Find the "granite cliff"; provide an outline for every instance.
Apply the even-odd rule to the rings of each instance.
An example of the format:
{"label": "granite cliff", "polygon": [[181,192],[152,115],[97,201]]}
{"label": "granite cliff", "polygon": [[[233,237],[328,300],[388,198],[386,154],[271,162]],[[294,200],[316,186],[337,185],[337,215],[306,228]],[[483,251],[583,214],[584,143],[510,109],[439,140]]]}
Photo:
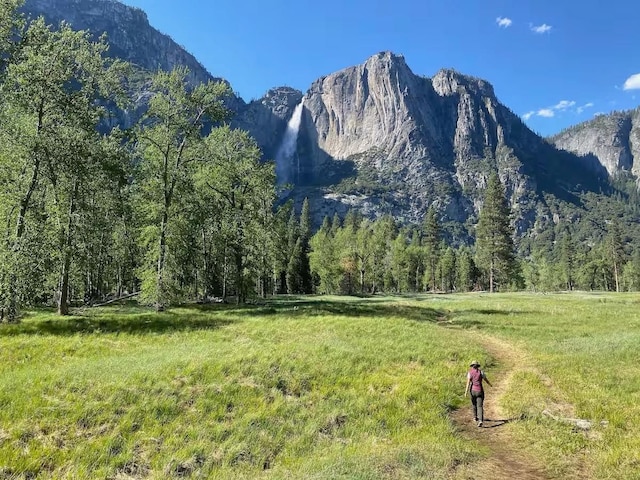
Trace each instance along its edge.
{"label": "granite cliff", "polygon": [[623,112],[617,112],[607,115],[599,115],[590,121],[582,123],[567,129],[550,139],[557,147],[582,156],[591,155],[597,158],[600,165],[605,168],[610,176],[615,177],[621,174],[630,173],[636,177],[640,177],[640,107],[634,110]]}
{"label": "granite cliff", "polygon": [[[587,192],[607,192],[609,176],[621,169],[639,175],[640,111],[604,117],[571,129],[548,141],[538,136],[498,100],[490,83],[452,70],[441,70],[430,78],[414,74],[402,56],[383,51],[360,64],[325,76],[312,83],[306,94],[288,87],[271,88],[263,98],[247,103],[233,95],[226,102],[233,114],[231,125],[250,131],[263,150],[265,159],[276,159],[285,135],[291,135],[290,121],[295,112],[301,113],[291,154],[277,159],[280,170],[287,170],[295,187],[289,194],[298,202],[306,196],[310,197],[316,223],[325,215],[342,214],[353,207],[372,217],[389,214],[404,222],[420,222],[430,205],[435,205],[452,236],[464,239],[474,234],[472,228],[481,205],[484,187],[491,171],[499,171],[514,212],[513,222],[519,237],[533,236],[571,215],[575,221],[583,207],[579,196]],[[106,32],[112,54],[136,65],[144,72],[184,65],[190,69],[192,83],[214,79],[191,54],[151,26],[143,12],[114,0],[27,0],[24,9],[31,15],[44,15],[51,24],[66,21],[76,28],[87,29],[97,36]],[[145,91],[138,92],[136,108],[124,116],[122,121],[131,124],[144,108]]]}

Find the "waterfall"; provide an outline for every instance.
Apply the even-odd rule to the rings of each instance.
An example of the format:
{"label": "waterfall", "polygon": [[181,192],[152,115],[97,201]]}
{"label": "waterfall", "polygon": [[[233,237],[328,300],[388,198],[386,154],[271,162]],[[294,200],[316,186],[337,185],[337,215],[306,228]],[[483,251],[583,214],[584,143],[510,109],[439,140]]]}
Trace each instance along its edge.
{"label": "waterfall", "polygon": [[284,184],[292,181],[293,162],[296,153],[298,136],[303,110],[303,100],[295,108],[289,121],[281,144],[277,151],[276,158],[276,175],[278,184]]}

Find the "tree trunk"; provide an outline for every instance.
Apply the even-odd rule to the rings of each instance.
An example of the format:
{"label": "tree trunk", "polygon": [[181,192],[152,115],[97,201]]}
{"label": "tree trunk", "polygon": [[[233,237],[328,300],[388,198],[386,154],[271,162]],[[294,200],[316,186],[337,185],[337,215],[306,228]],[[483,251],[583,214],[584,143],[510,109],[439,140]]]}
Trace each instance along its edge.
{"label": "tree trunk", "polygon": [[234,252],[234,256],[236,268],[236,282],[237,304],[243,304],[245,301],[244,283],[243,266],[243,258],[242,252],[240,248],[236,248]]}
{"label": "tree trunk", "polygon": [[489,273],[490,289],[490,293],[494,293],[494,262],[493,257],[491,260]]}
{"label": "tree trunk", "polygon": [[76,198],[78,191],[78,180],[74,180],[73,190],[70,201],[67,223],[63,248],[63,255],[61,275],[59,283],[58,302],[58,314],[65,316],[69,314],[69,276],[70,272],[72,248],[73,230],[73,218],[76,208]]}
{"label": "tree trunk", "polygon": [[159,244],[159,255],[157,269],[156,302],[155,308],[157,313],[165,310],[164,272],[166,255],[166,235],[168,219],[168,204],[165,202],[161,224]]}

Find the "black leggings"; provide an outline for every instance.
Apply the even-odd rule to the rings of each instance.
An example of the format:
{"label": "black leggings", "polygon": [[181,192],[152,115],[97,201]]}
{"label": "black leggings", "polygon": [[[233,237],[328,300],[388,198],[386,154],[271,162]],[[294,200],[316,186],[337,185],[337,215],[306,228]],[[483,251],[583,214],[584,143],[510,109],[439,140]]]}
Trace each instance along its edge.
{"label": "black leggings", "polygon": [[484,420],[483,415],[484,417],[483,407],[484,395],[484,391],[476,392],[472,391],[470,396],[471,396],[472,407],[473,411],[474,418],[481,422]]}

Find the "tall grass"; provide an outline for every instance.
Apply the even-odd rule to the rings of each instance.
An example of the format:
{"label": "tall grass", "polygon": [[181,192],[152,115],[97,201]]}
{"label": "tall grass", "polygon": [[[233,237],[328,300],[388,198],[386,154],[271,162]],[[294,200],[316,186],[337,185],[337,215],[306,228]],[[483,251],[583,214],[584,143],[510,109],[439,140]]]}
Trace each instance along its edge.
{"label": "tall grass", "polygon": [[19,326],[4,326],[0,331],[0,466],[5,474],[33,478],[199,477],[208,478],[443,478],[453,464],[470,459],[472,448],[454,435],[445,412],[458,404],[462,387],[461,369],[469,355],[481,355],[479,348],[469,350],[463,339],[434,325],[435,311],[420,307],[410,310],[414,318],[407,319],[393,302],[318,300],[290,301],[257,308],[176,309],[160,316],[138,309],[102,309],[83,317],[60,320],[45,313],[35,314]]}
{"label": "tall grass", "polygon": [[[535,453],[559,479],[577,471],[595,478],[637,478],[640,467],[640,378],[634,370],[640,333],[640,297],[632,295],[466,295],[352,299],[332,297],[290,298],[248,307],[177,308],[158,315],[136,306],[95,309],[64,320],[44,311],[34,312],[19,326],[0,326],[0,478],[295,478],[320,479],[447,478],[456,464],[472,462],[486,452],[458,437],[446,413],[466,404],[462,396],[468,359],[479,358],[496,376],[506,369],[483,348],[485,336],[499,338],[523,351],[528,364],[517,366],[502,404],[510,416],[526,418],[505,426],[523,446]],[[542,415],[542,410],[610,423],[608,427],[597,425],[586,433]]]}

